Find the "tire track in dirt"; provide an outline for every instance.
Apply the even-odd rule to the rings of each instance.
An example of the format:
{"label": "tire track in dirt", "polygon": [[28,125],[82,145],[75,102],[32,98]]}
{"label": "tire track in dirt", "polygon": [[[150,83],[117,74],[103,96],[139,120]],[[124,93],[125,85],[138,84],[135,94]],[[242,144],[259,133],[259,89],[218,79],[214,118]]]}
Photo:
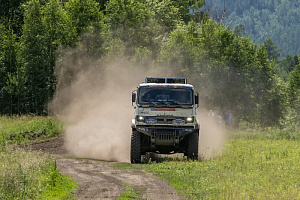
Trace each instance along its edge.
{"label": "tire track in dirt", "polygon": [[52,155],[56,161],[59,172],[69,175],[74,179],[78,181],[79,187],[76,193],[76,199],[80,200],[83,199],[117,199],[121,194],[126,193],[126,184],[132,186],[136,192],[140,193],[140,199],[147,199],[151,200],[164,199],[170,199],[175,200],[183,198],[183,196],[178,195],[175,189],[168,185],[167,181],[158,178],[149,173],[146,173],[140,170],[128,170],[115,168],[114,166],[117,162],[98,161],[100,160],[86,159],[72,158],[63,147],[63,136],[56,139],[32,144],[28,147],[32,150],[39,150]]}

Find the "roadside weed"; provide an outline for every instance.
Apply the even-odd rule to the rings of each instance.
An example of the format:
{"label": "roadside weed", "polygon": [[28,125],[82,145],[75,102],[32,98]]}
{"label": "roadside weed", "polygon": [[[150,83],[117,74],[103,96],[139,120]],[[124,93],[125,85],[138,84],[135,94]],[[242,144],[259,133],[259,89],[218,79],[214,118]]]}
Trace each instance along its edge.
{"label": "roadside weed", "polygon": [[57,170],[55,162],[47,155],[37,152],[32,152],[17,148],[15,147],[7,146],[2,149],[0,156],[0,199],[63,199],[64,197],[73,198],[70,192],[76,188],[76,183],[70,180],[68,176],[60,174]]}
{"label": "roadside weed", "polygon": [[57,136],[61,134],[62,124],[49,117],[19,116],[8,117],[4,116],[0,116],[0,199],[66,199],[75,199],[73,192],[77,188],[77,184],[69,176],[61,174],[57,171],[55,162],[48,154],[44,154],[40,152],[27,151],[18,147],[16,144],[25,144],[32,140],[37,140]]}

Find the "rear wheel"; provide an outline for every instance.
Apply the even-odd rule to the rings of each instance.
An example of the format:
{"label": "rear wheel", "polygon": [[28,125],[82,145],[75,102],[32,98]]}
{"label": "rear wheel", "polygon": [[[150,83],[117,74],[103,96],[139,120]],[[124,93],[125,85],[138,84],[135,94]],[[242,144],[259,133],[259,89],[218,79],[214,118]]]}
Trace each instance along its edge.
{"label": "rear wheel", "polygon": [[199,136],[198,132],[194,132],[196,133],[192,133],[187,136],[188,137],[187,140],[187,144],[186,151],[185,155],[186,155],[188,159],[197,160],[198,160],[198,150]]}
{"label": "rear wheel", "polygon": [[141,161],[141,133],[137,131],[132,131],[131,140],[131,163],[140,163]]}

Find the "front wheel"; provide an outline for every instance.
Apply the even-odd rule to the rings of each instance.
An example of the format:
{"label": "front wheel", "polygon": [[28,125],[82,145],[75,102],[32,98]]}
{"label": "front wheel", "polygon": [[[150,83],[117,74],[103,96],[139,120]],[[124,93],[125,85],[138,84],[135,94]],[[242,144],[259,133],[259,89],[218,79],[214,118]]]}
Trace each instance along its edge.
{"label": "front wheel", "polygon": [[197,160],[198,160],[198,150],[199,136],[198,132],[194,132],[196,133],[192,133],[187,136],[188,137],[187,140],[187,144],[186,151],[185,155],[186,155],[188,159]]}
{"label": "front wheel", "polygon": [[131,156],[130,161],[131,159],[131,163],[140,163],[141,161],[141,133],[137,131],[132,131],[131,140]]}

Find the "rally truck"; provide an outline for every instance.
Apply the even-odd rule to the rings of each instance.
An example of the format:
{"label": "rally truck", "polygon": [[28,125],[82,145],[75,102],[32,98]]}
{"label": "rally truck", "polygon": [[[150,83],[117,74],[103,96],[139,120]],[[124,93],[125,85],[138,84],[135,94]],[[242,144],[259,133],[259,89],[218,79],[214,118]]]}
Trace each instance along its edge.
{"label": "rally truck", "polygon": [[146,155],[146,152],[151,152],[163,154],[182,153],[189,159],[198,159],[199,128],[199,124],[196,118],[196,109],[198,106],[198,93],[194,91],[194,87],[190,84],[187,84],[187,78],[164,78],[146,77],[145,82],[139,85],[136,90],[132,92],[132,104],[135,109],[135,117],[132,121],[131,128],[132,128],[131,143],[131,163],[140,163],[142,155]]}

